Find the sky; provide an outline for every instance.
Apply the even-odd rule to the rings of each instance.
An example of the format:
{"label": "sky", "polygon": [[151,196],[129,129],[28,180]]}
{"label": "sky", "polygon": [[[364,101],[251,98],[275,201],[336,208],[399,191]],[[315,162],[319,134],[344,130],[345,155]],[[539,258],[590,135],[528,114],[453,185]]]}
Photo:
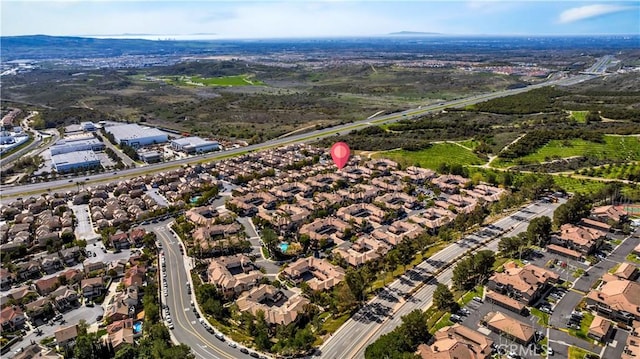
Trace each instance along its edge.
{"label": "sky", "polygon": [[[482,0],[460,1],[384,1],[328,0],[312,1],[302,0],[222,1],[212,0],[190,1],[110,1],[88,0],[56,1],[2,0],[0,4],[1,36],[42,34],[49,35],[113,37],[112,35],[133,34],[125,37],[153,38],[219,38],[223,39],[254,38],[358,36],[374,36],[403,31],[432,32],[453,35],[557,35],[640,34],[640,1],[545,1],[541,0],[523,1]],[[152,34],[144,37],[138,34]]]}

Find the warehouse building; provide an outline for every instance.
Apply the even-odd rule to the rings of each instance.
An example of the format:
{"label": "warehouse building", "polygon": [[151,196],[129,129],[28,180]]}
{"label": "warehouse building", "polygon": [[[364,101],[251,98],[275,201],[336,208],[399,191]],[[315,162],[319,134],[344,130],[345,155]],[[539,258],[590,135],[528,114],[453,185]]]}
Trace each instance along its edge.
{"label": "warehouse building", "polygon": [[177,139],[171,141],[171,147],[175,150],[180,151],[191,154],[196,153],[201,153],[213,151],[220,149],[220,144],[216,141],[211,141],[203,139],[199,137],[187,137],[183,138]]}
{"label": "warehouse building", "polygon": [[142,147],[154,144],[164,143],[168,141],[168,135],[156,128],[148,127],[143,127],[137,124],[128,124],[124,125],[121,125],[106,127],[105,130],[113,135],[117,143],[121,145],[127,145],[136,148]]}
{"label": "warehouse building", "polygon": [[67,153],[78,151],[101,151],[105,149],[104,143],[95,138],[88,139],[74,140],[70,141],[66,140],[61,140],[52,145],[50,149],[52,155]]}
{"label": "warehouse building", "polygon": [[100,160],[93,151],[75,151],[77,152],[64,153],[51,156],[53,168],[59,173],[64,173],[71,172],[77,169],[82,170],[100,167]]}

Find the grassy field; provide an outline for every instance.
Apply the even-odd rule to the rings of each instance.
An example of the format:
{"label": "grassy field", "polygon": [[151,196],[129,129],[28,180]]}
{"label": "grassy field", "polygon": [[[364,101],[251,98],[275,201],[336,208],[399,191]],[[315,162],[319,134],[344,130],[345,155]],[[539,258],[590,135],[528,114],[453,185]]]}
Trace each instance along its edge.
{"label": "grassy field", "polygon": [[572,346],[570,346],[568,350],[568,358],[571,359],[583,359],[585,358],[587,354],[594,354],[578,347]]}
{"label": "grassy field", "polygon": [[637,178],[637,174],[640,173],[640,163],[634,162],[636,163],[610,164],[594,168],[588,168],[578,171],[578,174],[594,177],[600,177],[612,179],[632,179]]}
{"label": "grassy field", "polygon": [[437,169],[441,163],[468,165],[478,165],[485,162],[470,151],[463,148],[455,144],[449,143],[438,143],[427,149],[419,151],[391,150],[374,155],[374,157],[382,157],[391,159],[405,166],[418,165],[424,168]]}
{"label": "grassy field", "polygon": [[581,123],[585,123],[586,121],[586,117],[588,113],[588,111],[570,111],[570,118],[574,119],[577,122]]}
{"label": "grassy field", "polygon": [[604,136],[604,143],[599,143],[577,139],[565,141],[559,140],[552,140],[544,146],[531,154],[512,161],[501,160],[492,162],[492,166],[499,167],[507,167],[516,163],[516,161],[524,163],[537,163],[576,156],[589,156],[601,159],[606,159],[628,161],[640,160],[640,140],[634,136]]}
{"label": "grassy field", "polygon": [[209,78],[197,76],[168,76],[162,77],[162,79],[172,84],[179,85],[214,86],[222,86],[226,87],[237,86],[264,86],[265,84],[261,81],[251,79],[252,75],[238,75],[234,76],[213,77]]}

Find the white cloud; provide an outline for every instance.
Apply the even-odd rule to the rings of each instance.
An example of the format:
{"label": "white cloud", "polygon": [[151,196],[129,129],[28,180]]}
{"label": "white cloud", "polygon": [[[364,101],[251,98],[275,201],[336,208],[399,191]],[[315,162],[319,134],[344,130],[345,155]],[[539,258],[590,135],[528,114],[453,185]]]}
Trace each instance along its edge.
{"label": "white cloud", "polygon": [[559,17],[559,23],[570,23],[600,16],[608,14],[636,9],[636,7],[618,5],[608,4],[596,4],[592,5],[588,5],[569,9],[562,12]]}

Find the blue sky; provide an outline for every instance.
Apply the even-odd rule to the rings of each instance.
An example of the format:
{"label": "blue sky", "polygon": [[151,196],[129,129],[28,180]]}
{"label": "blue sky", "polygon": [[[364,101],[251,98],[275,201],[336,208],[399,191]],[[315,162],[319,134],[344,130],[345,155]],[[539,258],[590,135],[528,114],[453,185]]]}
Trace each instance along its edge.
{"label": "blue sky", "polygon": [[640,1],[505,1],[493,0],[451,1],[361,1],[339,0],[309,1],[304,0],[274,1],[267,0],[259,1],[109,1],[85,0],[62,1],[4,0],[0,3],[1,23],[0,29],[3,36],[33,34],[63,35],[160,34],[170,35],[217,34],[211,38],[252,38],[380,35],[400,31],[434,32],[458,35],[539,35],[607,34],[640,34]]}

